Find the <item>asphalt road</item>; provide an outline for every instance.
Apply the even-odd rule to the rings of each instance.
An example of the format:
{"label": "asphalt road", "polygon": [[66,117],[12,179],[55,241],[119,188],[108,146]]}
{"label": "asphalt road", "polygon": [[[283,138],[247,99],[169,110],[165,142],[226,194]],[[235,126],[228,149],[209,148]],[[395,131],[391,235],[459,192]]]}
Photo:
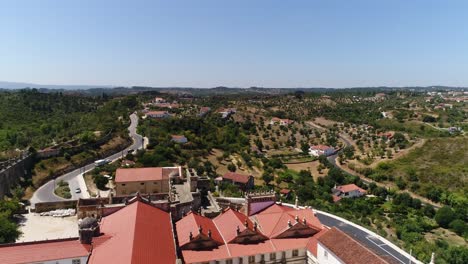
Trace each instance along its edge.
{"label": "asphalt road", "polygon": [[372,234],[348,224],[338,219],[316,212],[316,214],[322,224],[331,227],[335,227],[341,230],[349,235],[370,249],[378,255],[390,260],[395,263],[407,264],[416,262],[410,262],[409,258],[403,255],[378,238],[372,235]]}
{"label": "asphalt road", "polygon": [[[51,180],[39,188],[35,192],[30,200],[32,207],[34,207],[34,204],[40,202],[50,202],[68,200],[54,194],[55,184],[62,180],[69,183],[70,191],[71,189],[72,199],[85,198],[89,197],[86,186],[83,179],[82,174],[95,168],[94,162],[84,166],[73,171],[58,177],[54,180]],[[127,154],[130,149],[135,150],[143,147],[143,137],[137,134],[136,130],[138,123],[138,117],[134,112],[130,117],[131,123],[128,129],[129,130],[129,134],[133,141],[132,145],[124,150],[116,153],[106,158],[113,161]],[[81,188],[81,193],[75,193],[76,188]]]}

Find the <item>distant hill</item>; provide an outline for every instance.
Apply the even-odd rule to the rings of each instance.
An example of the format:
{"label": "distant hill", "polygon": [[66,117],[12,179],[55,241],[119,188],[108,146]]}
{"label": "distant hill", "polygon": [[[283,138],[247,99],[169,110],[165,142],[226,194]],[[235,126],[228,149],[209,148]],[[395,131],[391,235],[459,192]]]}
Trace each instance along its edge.
{"label": "distant hill", "polygon": [[86,89],[97,88],[111,88],[114,86],[106,85],[47,85],[30,83],[12,82],[0,81],[0,88],[7,89],[14,89],[35,88],[40,88],[55,89],[76,90]]}
{"label": "distant hill", "polygon": [[196,96],[225,95],[248,94],[264,95],[289,94],[297,91],[301,91],[311,93],[324,93],[341,92],[345,90],[349,92],[387,92],[401,90],[410,90],[418,92],[450,90],[468,90],[464,87],[438,86],[416,87],[389,87],[385,86],[371,87],[328,88],[318,87],[302,88],[304,87],[291,88],[279,88],[251,87],[247,88],[231,87],[226,87],[222,86],[216,87],[197,88],[189,87],[151,87],[143,86],[119,87],[107,85],[102,86],[98,85],[45,85],[29,83],[11,82],[0,81],[0,90],[35,88],[44,93],[54,92],[58,92],[87,95],[100,95],[104,93],[111,95],[121,95],[134,94],[144,92],[156,92],[182,95],[186,94]]}

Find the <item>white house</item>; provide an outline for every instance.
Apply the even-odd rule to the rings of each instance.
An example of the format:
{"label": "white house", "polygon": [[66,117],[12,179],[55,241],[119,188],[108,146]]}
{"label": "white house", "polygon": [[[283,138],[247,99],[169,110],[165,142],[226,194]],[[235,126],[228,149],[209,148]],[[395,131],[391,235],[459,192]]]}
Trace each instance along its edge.
{"label": "white house", "polygon": [[354,198],[363,196],[368,192],[354,184],[348,184],[346,185],[335,186],[332,190],[333,195],[333,200],[336,202],[342,199],[343,198]]}
{"label": "white house", "polygon": [[314,145],[309,147],[309,153],[311,156],[315,156],[317,157],[321,155],[329,156],[334,154],[336,151],[334,147],[323,145]]}

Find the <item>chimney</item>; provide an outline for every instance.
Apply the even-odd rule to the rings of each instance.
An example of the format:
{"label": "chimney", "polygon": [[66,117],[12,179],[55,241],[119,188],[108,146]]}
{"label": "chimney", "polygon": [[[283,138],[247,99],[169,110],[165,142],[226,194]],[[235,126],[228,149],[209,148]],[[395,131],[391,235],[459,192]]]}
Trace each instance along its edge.
{"label": "chimney", "polygon": [[298,203],[299,201],[297,196],[296,194],[295,203],[295,208],[298,209]]}
{"label": "chimney", "polygon": [[79,240],[81,244],[91,244],[93,239],[93,237],[98,236],[100,235],[100,231],[99,224],[96,218],[88,217],[87,217],[83,219],[78,223],[79,229]]}

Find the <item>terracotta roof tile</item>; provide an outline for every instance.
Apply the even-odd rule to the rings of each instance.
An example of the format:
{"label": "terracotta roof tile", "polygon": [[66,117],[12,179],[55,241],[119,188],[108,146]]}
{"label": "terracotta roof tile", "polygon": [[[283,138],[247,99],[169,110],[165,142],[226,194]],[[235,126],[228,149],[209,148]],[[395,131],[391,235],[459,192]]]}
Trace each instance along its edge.
{"label": "terracotta roof tile", "polygon": [[344,185],[338,186],[335,188],[345,193],[352,192],[350,191],[358,190],[362,193],[366,193],[367,191],[361,188],[354,184],[346,184],[348,185]]}
{"label": "terracotta roof tile", "polygon": [[77,238],[71,239],[64,239],[47,241],[31,242],[12,244],[8,244],[0,246],[1,263],[4,264],[29,263],[38,263],[53,260],[85,257],[89,255],[90,250],[90,246],[81,244]]}
{"label": "terracotta roof tile", "polygon": [[169,214],[157,208],[139,201],[135,202],[104,218],[101,223],[101,232],[105,235],[96,239],[92,254],[89,261],[90,264],[100,264],[109,263],[110,258],[115,263],[154,263],[155,259],[163,263],[175,263],[176,255],[171,220]]}
{"label": "terracotta roof tile", "polygon": [[179,173],[179,168],[173,168],[167,167],[169,168],[157,167],[151,167],[147,168],[121,168],[117,169],[115,178],[115,182],[120,183],[126,182],[147,181],[153,181],[164,180],[168,179],[171,173]]}
{"label": "terracotta roof tile", "polygon": [[247,175],[240,174],[233,172],[229,172],[225,174],[224,173],[223,178],[231,180],[235,182],[244,183],[244,184],[248,182],[251,176]]}
{"label": "terracotta roof tile", "polygon": [[318,238],[318,242],[323,245],[345,263],[350,264],[360,264],[364,263],[381,264],[388,264],[388,262],[374,253],[346,234],[342,231],[334,227],[328,231],[320,237]]}

